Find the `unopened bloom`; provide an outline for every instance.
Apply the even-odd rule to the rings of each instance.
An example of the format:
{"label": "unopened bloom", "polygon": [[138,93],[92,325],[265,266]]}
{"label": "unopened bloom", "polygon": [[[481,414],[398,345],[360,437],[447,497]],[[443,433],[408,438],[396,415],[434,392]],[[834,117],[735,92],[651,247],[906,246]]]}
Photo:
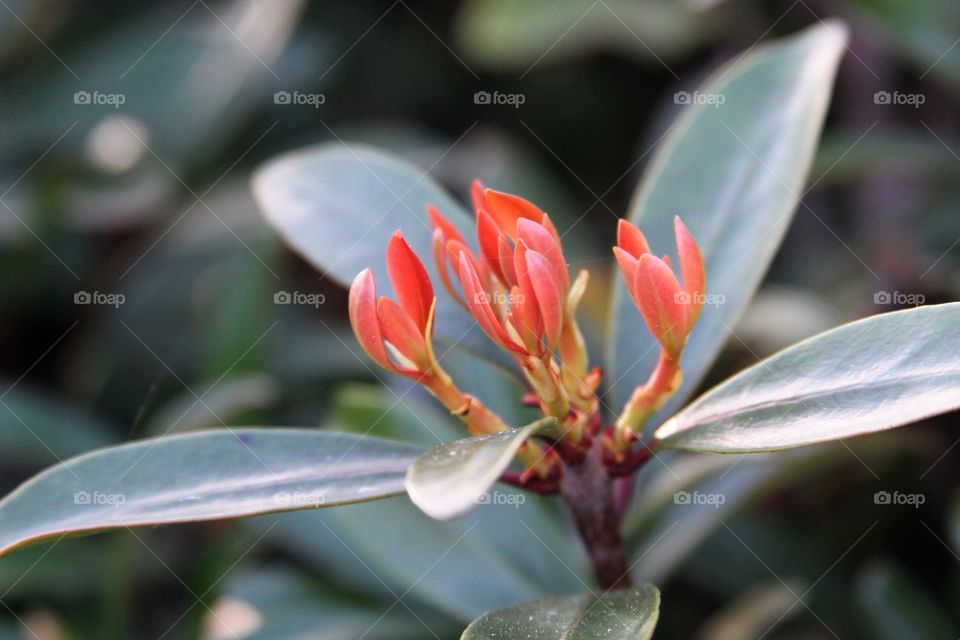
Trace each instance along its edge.
{"label": "unopened bloom", "polygon": [[[587,273],[583,270],[573,286],[570,279],[558,232],[547,214],[525,198],[489,189],[477,181],[472,184],[471,195],[476,217],[477,254],[472,251],[457,228],[438,210],[428,206],[428,216],[433,230],[433,254],[443,283],[493,342],[514,355],[545,412],[563,421],[569,417],[572,403],[580,413],[570,428],[575,434],[581,432],[589,410],[597,404],[593,393],[600,381],[599,373],[587,373],[585,344],[574,319],[576,308],[586,284]],[[452,273],[459,282],[462,296],[453,284]],[[553,357],[560,354],[560,363]]]}
{"label": "unopened bloom", "polygon": [[369,356],[383,368],[415,380],[429,390],[453,413],[464,421],[472,433],[488,433],[506,429],[501,420],[474,397],[460,391],[436,359],[432,344],[432,339],[436,302],[429,276],[422,263],[409,246],[398,230],[390,239],[386,253],[388,273],[399,303],[384,296],[377,298],[373,273],[367,268],[353,280],[349,295],[349,312],[351,324],[358,341]]}
{"label": "unopened bloom", "polygon": [[661,353],[657,364],[646,383],[636,388],[617,421],[614,432],[614,449],[622,452],[637,435],[638,431],[646,421],[680,386],[682,379],[679,361],[687,340],[699,316],[704,301],[705,271],[703,260],[697,245],[683,222],[676,215],[674,225],[681,280],[674,273],[669,257],[659,258],[652,254],[645,238],[640,230],[626,220],[620,220],[617,245],[613,250],[625,279],[626,285],[648,328],[661,345]]}
{"label": "unopened bloom", "polygon": [[[525,356],[544,357],[557,346],[563,325],[566,300],[570,285],[566,264],[556,230],[546,214],[530,202],[520,197],[483,188],[479,182],[474,182],[472,190],[473,203],[476,209],[476,227],[480,257],[472,252],[457,229],[434,207],[428,209],[429,220],[434,230],[434,255],[441,278],[451,292],[468,310],[485,333],[499,346]],[[458,277],[464,296],[458,294],[449,276],[450,270]]]}
{"label": "unopened bloom", "polygon": [[[518,476],[526,487],[535,473],[542,490],[557,489],[558,459],[574,465],[582,459],[603,427],[598,390],[603,374],[599,366],[590,370],[586,344],[575,317],[588,283],[588,271],[582,270],[571,280],[557,230],[547,214],[525,198],[488,189],[476,180],[470,188],[475,216],[476,250],[472,249],[460,228],[433,206],[427,206],[435,265],[443,287],[475,320],[487,337],[512,356],[529,385],[522,402],[538,406],[544,415],[558,419],[564,436],[551,439],[547,449],[528,441],[517,454],[528,469]],[[646,325],[661,345],[660,360],[646,383],[636,388],[615,424],[603,431],[604,458],[612,475],[634,469],[638,453],[630,450],[643,424],[680,385],[679,358],[703,305],[704,265],[698,247],[682,222],[676,217],[675,230],[679,261],[679,279],[668,258],[653,255],[641,231],[627,221],[621,221],[614,253]],[[368,269],[358,275],[350,290],[350,320],[359,341],[377,363],[426,387],[476,434],[500,431],[508,427],[479,400],[460,391],[442,368],[433,351],[432,339],[436,302],[431,281],[422,263],[397,231],[387,246],[387,269],[398,301],[376,296],[372,272]]]}
{"label": "unopened bloom", "polygon": [[[437,374],[431,343],[436,300],[429,277],[423,265],[398,231],[390,239],[387,249],[387,267],[399,304],[384,296],[377,298],[373,273],[369,267],[357,275],[350,289],[349,302],[349,316],[357,339],[369,356],[383,368],[414,379]],[[387,344],[391,347],[393,359],[388,351]]]}
{"label": "unopened bloom", "polygon": [[705,280],[704,263],[698,247],[683,222],[676,215],[674,225],[682,283],[677,278],[672,268],[669,257],[659,258],[652,254],[642,232],[627,220],[621,219],[618,228],[618,244],[613,250],[624,276],[630,294],[641,313],[649,329],[667,352],[674,356],[679,355],[702,309]]}

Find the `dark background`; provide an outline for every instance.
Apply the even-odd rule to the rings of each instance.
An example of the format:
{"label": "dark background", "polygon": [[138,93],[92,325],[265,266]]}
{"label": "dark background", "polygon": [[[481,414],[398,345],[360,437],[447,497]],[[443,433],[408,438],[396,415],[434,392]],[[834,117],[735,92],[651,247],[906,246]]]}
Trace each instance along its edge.
{"label": "dark background", "polygon": [[[892,309],[877,293],[896,292],[932,303],[956,299],[960,285],[960,131],[960,6],[947,0],[897,0],[660,2],[654,0],[401,2],[81,2],[3,0],[0,7],[0,363],[0,483],[5,493],[43,467],[98,446],[175,431],[226,424],[338,425],[345,391],[372,377],[341,343],[353,344],[345,320],[345,291],[287,252],[259,216],[247,186],[252,169],[281,151],[326,141],[363,141],[391,150],[424,168],[462,198],[473,176],[533,199],[564,225],[584,216],[568,250],[575,261],[590,266],[600,291],[611,266],[608,248],[653,146],[678,112],[674,92],[694,90],[710,71],[764,39],[785,35],[829,17],[843,17],[853,30],[808,191],[761,292],[711,376],[714,381],[780,347],[846,320]],[[660,580],[664,601],[657,638],[759,637],[795,597],[813,587],[764,638],[902,638],[901,620],[914,620],[931,637],[953,637],[960,617],[960,519],[956,514],[956,417],[947,416],[863,441],[853,441],[751,482],[742,499]],[[276,595],[292,619],[312,619],[306,636],[283,630],[263,637],[314,637],[339,602],[377,602],[283,540],[228,523],[110,534],[38,548],[0,560],[0,638],[213,638],[210,609],[232,594]],[[274,305],[277,290],[322,292],[320,309]],[[923,494],[918,508],[875,505],[875,491]],[[438,637],[455,637],[460,620],[424,607]],[[475,104],[477,91],[521,94],[521,106]],[[123,95],[123,106],[76,104],[81,91]],[[323,94],[323,105],[276,104],[274,93]],[[920,105],[877,104],[875,93],[919,95]],[[719,615],[739,622],[745,635],[709,630]],[[112,296],[123,304],[76,304],[82,292]],[[600,327],[599,294],[587,303],[586,315]],[[296,596],[285,592],[296,575]]]}

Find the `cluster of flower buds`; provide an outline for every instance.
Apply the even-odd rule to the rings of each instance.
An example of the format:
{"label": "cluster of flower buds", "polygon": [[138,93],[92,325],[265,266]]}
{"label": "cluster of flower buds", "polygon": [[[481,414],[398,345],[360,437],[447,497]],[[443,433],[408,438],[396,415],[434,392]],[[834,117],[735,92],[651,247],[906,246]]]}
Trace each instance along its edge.
{"label": "cluster of flower buds", "polygon": [[[528,442],[519,455],[527,469],[520,479],[542,481],[558,476],[560,459],[574,463],[590,447],[602,424],[598,389],[602,376],[600,367],[590,369],[585,342],[574,316],[588,284],[588,271],[582,270],[571,280],[558,233],[549,216],[532,203],[517,196],[488,189],[475,180],[470,191],[476,217],[477,252],[471,249],[460,230],[432,205],[426,209],[433,234],[433,257],[441,282],[448,292],[474,319],[491,341],[512,356],[530,387],[526,402],[538,406],[543,414],[559,419],[564,435],[544,448]],[[426,268],[397,231],[387,246],[387,270],[398,301],[376,296],[373,274],[368,268],[356,277],[350,291],[350,320],[358,339],[369,356],[385,369],[416,381],[432,393],[476,435],[504,430],[508,426],[478,399],[461,391],[441,366],[433,350],[432,339],[436,300]],[[705,273],[699,249],[678,217],[675,226],[682,284],[673,273],[669,259],[653,256],[641,231],[621,220],[615,254],[630,292],[647,325],[662,347],[660,361],[647,383],[637,388],[615,425],[604,432],[603,445],[612,468],[629,463],[631,446],[644,422],[680,384],[679,358],[702,305]]]}
{"label": "cluster of flower buds", "polygon": [[682,352],[702,309],[705,289],[705,268],[699,248],[678,215],[673,219],[681,281],[674,273],[669,256],[659,258],[652,254],[644,236],[638,228],[626,220],[619,221],[617,244],[613,251],[624,277],[626,285],[649,330],[662,346],[658,363],[646,384],[637,387],[617,421],[613,435],[615,451],[621,452],[629,442],[633,440],[645,422],[680,386],[682,375],[679,365]]}
{"label": "cluster of flower buds", "polygon": [[[475,213],[479,256],[471,250],[460,233],[440,211],[428,206],[428,214],[433,233],[433,251],[437,269],[446,288],[474,318],[480,327],[493,342],[513,355],[533,391],[532,396],[545,414],[559,419],[567,428],[568,435],[577,442],[585,435],[586,421],[596,412],[595,392],[600,380],[600,370],[587,371],[587,355],[583,338],[575,319],[576,310],[586,288],[589,273],[584,269],[571,284],[558,233],[549,216],[529,201],[514,195],[493,191],[475,180],[471,192]],[[453,277],[459,281],[460,291],[454,286]]]}

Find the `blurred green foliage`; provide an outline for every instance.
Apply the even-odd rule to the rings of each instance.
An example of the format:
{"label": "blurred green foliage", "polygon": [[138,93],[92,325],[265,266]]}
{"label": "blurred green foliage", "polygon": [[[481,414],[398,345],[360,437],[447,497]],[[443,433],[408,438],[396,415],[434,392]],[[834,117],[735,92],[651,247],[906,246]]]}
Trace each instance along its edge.
{"label": "blurred green foliage", "polygon": [[[575,266],[587,266],[601,290],[611,264],[605,249],[642,168],[679,109],[673,94],[695,88],[706,72],[759,41],[835,15],[849,20],[853,35],[805,201],[761,293],[707,382],[743,367],[782,345],[843,320],[888,309],[874,303],[876,292],[921,293],[929,304],[960,295],[960,130],[960,9],[951,0],[729,1],[615,0],[411,2],[278,2],[100,3],[6,0],[0,9],[0,328],[4,356],[0,392],[0,477],[4,494],[43,466],[106,444],[190,429],[249,424],[333,427],[431,443],[458,433],[426,399],[379,383],[345,325],[345,293],[278,244],[255,208],[246,180],[255,166],[278,152],[319,141],[368,141],[410,158],[462,198],[471,177],[536,200],[567,230]],[[436,524],[399,499],[376,505],[68,540],[0,559],[0,638],[454,638],[473,615],[540,595],[580,592],[587,574],[567,522],[549,500],[480,510],[453,524]],[[723,459],[723,466],[674,455],[677,478],[655,461],[640,475],[632,521],[648,526],[633,539],[638,577],[657,578],[664,594],[657,638],[720,637],[716,629],[773,638],[948,637],[960,621],[956,487],[955,415],[919,426],[798,456]],[[721,486],[732,499],[721,509],[673,511],[672,491]],[[920,508],[876,504],[874,493],[895,490],[927,496]],[[524,94],[521,106],[476,104],[477,91]],[[323,295],[318,307],[274,302],[283,291]],[[123,304],[77,304],[80,293],[123,296]],[[922,105],[884,103],[877,93],[923,96]],[[584,311],[598,336],[605,320],[587,300]],[[321,95],[323,104],[295,103],[293,95]]]}

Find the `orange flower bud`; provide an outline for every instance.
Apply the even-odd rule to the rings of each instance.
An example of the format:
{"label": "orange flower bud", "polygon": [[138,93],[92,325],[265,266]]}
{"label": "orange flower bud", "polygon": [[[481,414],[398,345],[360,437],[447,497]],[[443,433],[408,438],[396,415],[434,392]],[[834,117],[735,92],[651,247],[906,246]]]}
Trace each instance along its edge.
{"label": "orange flower bud", "polygon": [[704,263],[699,248],[679,216],[675,216],[674,221],[675,233],[682,280],[684,290],[687,295],[688,307],[688,331],[692,329],[700,313],[704,302],[705,282],[706,277]]}
{"label": "orange flower bud", "polygon": [[668,265],[662,260],[649,253],[641,255],[634,276],[634,299],[649,329],[665,350],[674,355],[681,353],[685,343],[688,325],[687,320],[687,309],[681,298],[681,289],[676,277]]}
{"label": "orange flower bud", "polygon": [[388,243],[386,257],[388,274],[401,307],[423,335],[426,330],[434,295],[429,276],[424,266],[406,242],[401,232],[396,231]]}
{"label": "orange flower bud", "polygon": [[669,257],[658,258],[651,253],[646,239],[638,228],[626,220],[620,220],[618,228],[618,245],[613,250],[631,296],[642,314],[650,330],[665,349],[674,356],[680,353],[702,307],[705,284],[705,273],[703,261],[698,247],[679,217],[675,217],[675,233],[683,287],[677,279]]}

